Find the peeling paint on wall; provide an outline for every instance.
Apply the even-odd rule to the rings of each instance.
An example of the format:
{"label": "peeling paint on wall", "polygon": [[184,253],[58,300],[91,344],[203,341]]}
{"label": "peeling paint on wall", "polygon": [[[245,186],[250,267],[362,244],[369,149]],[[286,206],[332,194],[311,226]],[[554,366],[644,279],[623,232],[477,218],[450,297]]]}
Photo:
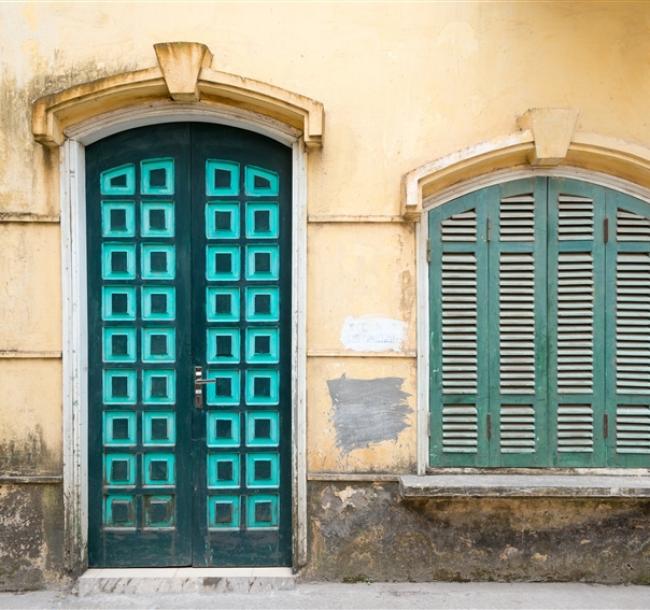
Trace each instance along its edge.
{"label": "peeling paint on wall", "polygon": [[355,351],[368,352],[400,351],[406,333],[406,323],[399,320],[381,317],[365,316],[355,318],[348,316],[345,320],[341,332],[340,339],[345,348]]}
{"label": "peeling paint on wall", "polygon": [[411,395],[401,390],[404,379],[397,377],[388,377],[365,380],[361,379],[348,379],[344,374],[340,378],[327,381],[333,408],[333,420],[335,428],[337,446],[346,453],[356,449],[367,447],[371,444],[389,440],[395,440],[401,431],[407,427],[406,419],[411,410],[405,399]]}

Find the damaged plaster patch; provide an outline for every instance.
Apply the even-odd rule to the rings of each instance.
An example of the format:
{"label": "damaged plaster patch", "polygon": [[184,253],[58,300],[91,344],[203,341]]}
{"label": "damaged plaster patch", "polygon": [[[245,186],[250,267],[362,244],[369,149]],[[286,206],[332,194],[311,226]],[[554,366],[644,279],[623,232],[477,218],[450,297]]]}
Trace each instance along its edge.
{"label": "damaged plaster patch", "polygon": [[365,380],[361,379],[348,379],[344,374],[339,378],[326,381],[333,406],[333,420],[336,432],[336,443],[341,450],[347,453],[355,449],[367,447],[371,444],[389,440],[395,440],[401,431],[407,427],[406,419],[411,410],[405,399],[411,395],[401,390],[404,379],[397,377],[388,377]]}
{"label": "damaged plaster patch", "polygon": [[402,321],[388,318],[368,316],[356,317],[349,316],[345,319],[341,332],[340,339],[345,348],[354,351],[369,352],[400,351],[406,333],[406,323]]}

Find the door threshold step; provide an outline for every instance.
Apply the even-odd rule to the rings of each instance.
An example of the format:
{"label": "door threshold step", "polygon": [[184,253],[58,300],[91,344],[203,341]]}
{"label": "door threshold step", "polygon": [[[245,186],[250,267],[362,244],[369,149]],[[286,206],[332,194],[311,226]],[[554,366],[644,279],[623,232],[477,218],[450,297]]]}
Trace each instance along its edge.
{"label": "door threshold step", "polygon": [[259,592],[279,590],[290,590],[295,588],[295,576],[290,567],[252,568],[127,568],[89,569],[77,580],[77,591],[80,596],[108,593],[119,594],[196,593],[236,593]]}

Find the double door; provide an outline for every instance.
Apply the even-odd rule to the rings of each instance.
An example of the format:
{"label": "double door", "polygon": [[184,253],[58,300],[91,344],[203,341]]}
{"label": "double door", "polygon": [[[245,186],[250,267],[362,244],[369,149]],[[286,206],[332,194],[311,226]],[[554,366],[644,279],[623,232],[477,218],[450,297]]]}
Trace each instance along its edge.
{"label": "double door", "polygon": [[89,472],[89,562],[91,566],[240,566],[291,565],[291,355],[291,151],[284,145],[257,134],[226,126],[176,123],[134,129],[99,141],[86,149],[88,322]]}

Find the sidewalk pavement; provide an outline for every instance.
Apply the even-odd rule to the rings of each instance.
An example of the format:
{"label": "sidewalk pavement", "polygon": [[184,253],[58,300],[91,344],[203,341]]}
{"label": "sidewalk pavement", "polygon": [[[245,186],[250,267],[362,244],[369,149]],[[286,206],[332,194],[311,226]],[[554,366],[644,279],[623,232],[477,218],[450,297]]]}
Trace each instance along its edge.
{"label": "sidewalk pavement", "polygon": [[281,609],[329,610],[362,609],[461,609],[536,610],[547,609],[570,610],[650,610],[650,586],[611,586],[570,583],[376,583],[369,584],[299,583],[294,590],[241,593],[199,593],[136,595],[103,594],[80,597],[69,591],[52,590],[21,593],[0,593],[0,608],[9,610],[102,609],[234,609],[268,610]]}

